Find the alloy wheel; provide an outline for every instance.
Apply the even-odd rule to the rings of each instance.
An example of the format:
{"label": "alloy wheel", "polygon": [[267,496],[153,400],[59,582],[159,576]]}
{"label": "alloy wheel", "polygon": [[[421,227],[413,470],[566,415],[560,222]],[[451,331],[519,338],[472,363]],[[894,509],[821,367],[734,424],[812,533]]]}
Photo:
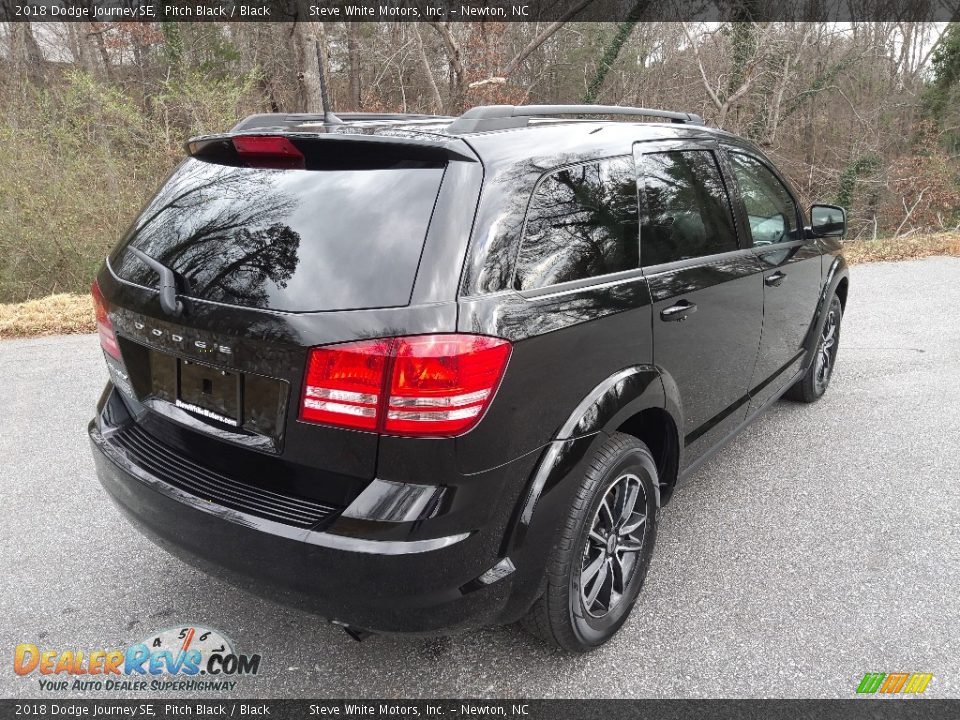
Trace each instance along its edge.
{"label": "alloy wheel", "polygon": [[638,557],[643,548],[647,511],[647,502],[644,488],[639,478],[633,474],[624,474],[615,480],[606,491],[593,519],[584,549],[580,574],[580,594],[583,607],[589,615],[595,618],[604,617],[614,609],[625,595],[638,565]]}
{"label": "alloy wheel", "polygon": [[839,303],[835,300],[831,304],[823,328],[816,358],[815,374],[814,378],[818,394],[823,392],[829,383],[834,368],[838,342],[840,314]]}

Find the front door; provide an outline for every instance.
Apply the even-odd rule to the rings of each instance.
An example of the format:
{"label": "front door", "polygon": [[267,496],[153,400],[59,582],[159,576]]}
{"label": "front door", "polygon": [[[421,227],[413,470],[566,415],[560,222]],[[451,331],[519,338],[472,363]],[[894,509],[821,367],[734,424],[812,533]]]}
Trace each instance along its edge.
{"label": "front door", "polygon": [[805,239],[800,210],[787,186],[764,161],[739,149],[727,148],[727,155],[740,195],[757,257],[761,263],[764,286],[763,327],[759,350],[751,384],[751,409],[764,405],[798,374],[804,360],[803,344],[812,324],[821,289],[821,252],[816,239]]}
{"label": "front door", "polygon": [[654,360],[667,383],[674,383],[681,399],[684,421],[685,467],[690,465],[741,423],[747,411],[748,389],[761,332],[763,288],[759,262],[752,250],[741,246],[715,144],[711,143],[656,143],[636,143],[635,149],[641,194],[641,263],[649,284],[653,307]]}

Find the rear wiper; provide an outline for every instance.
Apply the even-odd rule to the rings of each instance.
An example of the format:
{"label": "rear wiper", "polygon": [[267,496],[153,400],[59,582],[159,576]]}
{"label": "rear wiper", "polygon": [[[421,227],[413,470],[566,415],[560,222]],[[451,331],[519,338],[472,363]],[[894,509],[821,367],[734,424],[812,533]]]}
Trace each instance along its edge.
{"label": "rear wiper", "polygon": [[176,275],[173,270],[158,261],[135,247],[128,246],[128,250],[143,262],[158,273],[160,277],[159,296],[161,307],[164,312],[178,318],[182,314],[184,307],[183,302],[177,299]]}

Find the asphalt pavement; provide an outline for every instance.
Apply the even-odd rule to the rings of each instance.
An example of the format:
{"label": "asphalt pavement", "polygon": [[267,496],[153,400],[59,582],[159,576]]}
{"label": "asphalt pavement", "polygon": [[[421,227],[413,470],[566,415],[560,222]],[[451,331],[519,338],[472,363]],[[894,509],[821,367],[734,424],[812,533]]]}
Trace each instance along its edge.
{"label": "asphalt pavement", "polygon": [[[20,678],[12,671],[14,647],[21,642],[58,650],[125,647],[165,628],[194,624],[219,629],[243,652],[263,655],[259,676],[239,681],[238,697],[851,697],[864,672],[933,672],[926,696],[960,697],[960,258],[936,258],[854,267],[837,368],[827,396],[811,407],[782,400],[681,486],[662,516],[658,542],[644,592],[624,629],[611,644],[585,657],[551,652],[516,628],[495,628],[438,639],[371,638],[360,644],[313,616],[255,598],[187,566],[138,535],[115,510],[95,478],[85,430],[107,376],[97,340],[93,335],[0,342],[0,570],[0,697],[41,696],[36,674]],[[47,697],[146,697],[143,693],[78,692],[52,692]]]}

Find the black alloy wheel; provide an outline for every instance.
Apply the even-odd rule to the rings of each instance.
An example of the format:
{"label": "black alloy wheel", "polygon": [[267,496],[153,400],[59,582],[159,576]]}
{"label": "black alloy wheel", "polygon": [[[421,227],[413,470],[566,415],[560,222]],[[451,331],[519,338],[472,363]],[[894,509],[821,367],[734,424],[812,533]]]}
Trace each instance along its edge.
{"label": "black alloy wheel", "polygon": [[659,482],[657,465],[648,447],[636,437],[617,432],[606,438],[589,459],[548,562],[545,589],[522,622],[524,627],[548,643],[571,652],[588,652],[609,641],[626,621],[641,590],[652,555],[656,536]]}

